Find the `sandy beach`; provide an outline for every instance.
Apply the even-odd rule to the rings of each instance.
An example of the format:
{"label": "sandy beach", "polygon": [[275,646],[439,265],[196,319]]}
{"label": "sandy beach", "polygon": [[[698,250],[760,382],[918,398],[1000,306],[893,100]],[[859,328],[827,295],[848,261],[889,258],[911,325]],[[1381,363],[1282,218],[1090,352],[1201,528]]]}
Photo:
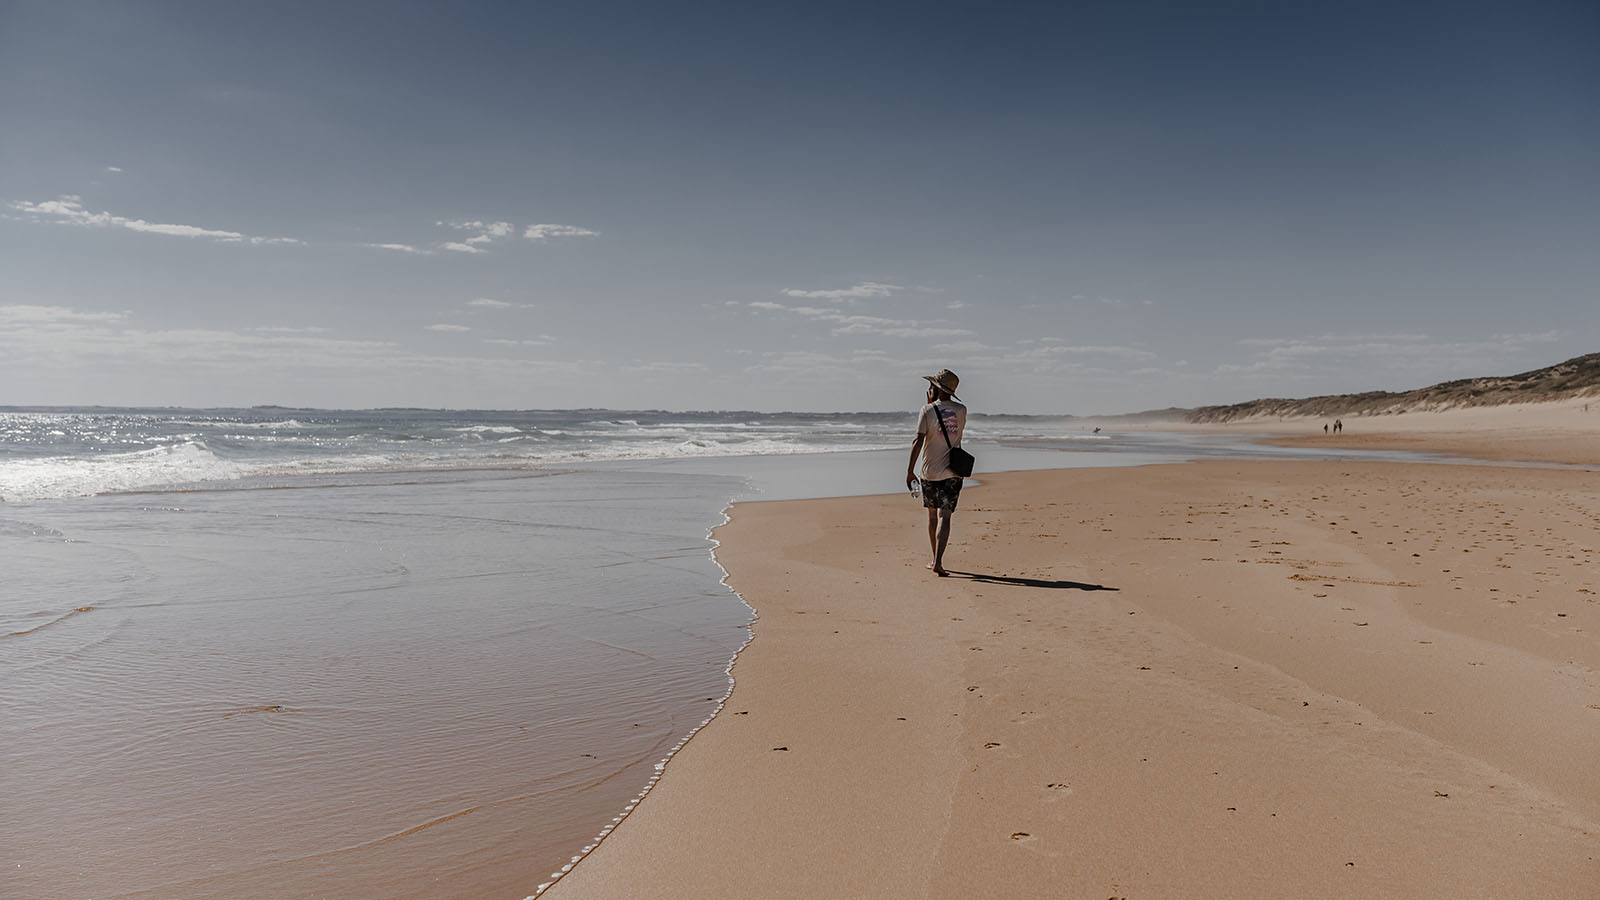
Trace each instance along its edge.
{"label": "sandy beach", "polygon": [[[926,573],[922,511],[907,495],[738,505],[717,537],[730,582],[759,613],[754,640],[735,663],[736,686],[721,713],[673,758],[653,791],[603,842],[542,896],[559,899],[625,897],[1525,897],[1594,898],[1600,875],[1600,566],[1600,471],[1455,464],[1253,461],[986,475],[963,498],[943,580]],[[1571,429],[1536,457],[1576,463],[1585,435]],[[1507,432],[1463,432],[1487,459]]]}
{"label": "sandy beach", "polygon": [[1600,0],[1521,3],[483,3],[458,16],[419,0],[364,4],[0,0],[0,92],[10,127],[0,146],[0,775],[0,900],[1600,900]]}

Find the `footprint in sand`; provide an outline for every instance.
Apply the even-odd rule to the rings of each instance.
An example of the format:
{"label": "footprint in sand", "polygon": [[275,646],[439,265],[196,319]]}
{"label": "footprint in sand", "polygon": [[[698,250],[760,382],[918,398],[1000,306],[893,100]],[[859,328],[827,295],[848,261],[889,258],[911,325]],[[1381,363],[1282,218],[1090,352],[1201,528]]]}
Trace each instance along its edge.
{"label": "footprint in sand", "polygon": [[995,742],[991,741],[984,744],[984,749],[988,749],[997,748],[1002,746],[999,742]]}
{"label": "footprint in sand", "polygon": [[1030,842],[1036,840],[1030,833],[1018,831],[1020,832],[1015,832],[1010,835],[1010,840],[1021,842]]}
{"label": "footprint in sand", "polygon": [[1068,782],[1054,782],[1045,786],[1046,796],[1045,798],[1046,802],[1054,802],[1063,798],[1074,791]]}

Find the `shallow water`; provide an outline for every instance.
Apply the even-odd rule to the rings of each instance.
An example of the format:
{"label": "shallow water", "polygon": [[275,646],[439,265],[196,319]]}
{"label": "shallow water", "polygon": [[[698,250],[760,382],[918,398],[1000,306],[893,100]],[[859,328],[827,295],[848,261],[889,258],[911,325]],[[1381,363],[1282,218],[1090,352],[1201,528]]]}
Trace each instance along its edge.
{"label": "shallow water", "polygon": [[8,571],[0,617],[0,738],[8,757],[0,783],[6,809],[6,897],[523,897],[576,849],[575,822],[591,835],[635,797],[666,752],[707,715],[727,688],[726,662],[748,636],[749,609],[722,585],[704,533],[742,482],[718,475],[614,471],[512,476],[486,473],[358,485],[113,496],[0,507],[0,538]]}

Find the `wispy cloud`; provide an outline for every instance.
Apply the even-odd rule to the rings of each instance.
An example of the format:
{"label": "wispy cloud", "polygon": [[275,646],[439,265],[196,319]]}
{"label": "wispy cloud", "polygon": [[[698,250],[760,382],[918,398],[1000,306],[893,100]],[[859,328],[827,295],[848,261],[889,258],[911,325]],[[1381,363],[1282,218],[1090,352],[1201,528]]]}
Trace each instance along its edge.
{"label": "wispy cloud", "polygon": [[[461,241],[446,242],[441,245],[442,249],[465,253],[485,253],[487,247],[501,242],[515,233],[517,227],[512,222],[471,220],[467,221],[440,221],[435,224],[457,230],[475,232],[470,236]],[[525,226],[522,230],[522,236],[530,242],[539,243],[558,238],[599,236],[599,232],[588,228],[571,225],[545,223]]]}
{"label": "wispy cloud", "polygon": [[512,223],[500,221],[463,220],[437,221],[436,225],[459,231],[472,232],[470,236],[459,242],[448,242],[443,244],[443,248],[459,252],[476,253],[487,252],[484,247],[502,240],[511,234],[514,227]]}
{"label": "wispy cloud", "polygon": [[438,332],[457,333],[472,331],[471,327],[453,324],[432,324],[425,327],[425,330]]}
{"label": "wispy cloud", "polygon": [[503,301],[487,298],[476,298],[467,302],[468,306],[488,308],[510,308],[513,304]]}
{"label": "wispy cloud", "polygon": [[760,359],[742,370],[742,375],[770,377],[780,384],[800,384],[810,391],[827,384],[829,392],[841,391],[870,381],[885,374],[904,373],[908,382],[914,380],[914,374],[926,365],[920,361],[894,358],[878,350],[858,349],[846,355],[813,351],[769,351],[760,354]]}
{"label": "wispy cloud", "polygon": [[1047,345],[1024,352],[1038,356],[1075,355],[1093,355],[1115,357],[1136,360],[1143,360],[1155,358],[1157,354],[1135,347],[1112,345],[1067,345],[1053,342],[1057,339],[1045,339],[1040,342]]}
{"label": "wispy cloud", "polygon": [[475,341],[457,344],[466,352],[445,354],[419,352],[403,342],[330,337],[326,335],[197,328],[142,328],[134,325],[138,315],[29,305],[0,305],[0,382],[12,387],[13,403],[99,402],[130,405],[178,403],[193,406],[231,405],[249,401],[309,405],[327,401],[330,384],[358,393],[345,403],[370,406],[459,404],[451,381],[464,378],[475,386],[473,396],[487,406],[510,407],[526,400],[515,386],[536,383],[551,396],[573,396],[616,372],[613,362],[553,358],[546,352],[494,350]]}
{"label": "wispy cloud", "polygon": [[971,330],[954,327],[937,320],[932,321],[904,320],[871,316],[846,314],[834,308],[806,306],[787,306],[767,301],[757,301],[747,304],[753,308],[766,311],[783,312],[831,324],[831,334],[836,336],[853,335],[876,335],[900,338],[965,337],[975,335]]}
{"label": "wispy cloud", "polygon": [[1084,344],[1068,344],[1057,337],[1019,339],[1004,348],[961,342],[952,345],[949,351],[969,354],[960,362],[964,366],[987,372],[990,378],[1002,377],[1010,381],[1039,385],[1062,379],[1098,381],[1124,379],[1136,372],[1148,376],[1149,365],[1136,365],[1157,358],[1158,354],[1137,346]]}
{"label": "wispy cloud", "polygon": [[129,361],[162,368],[201,364],[229,367],[246,361],[272,364],[279,368],[299,368],[314,358],[332,366],[363,360],[376,364],[393,358],[396,345],[390,342],[331,339],[317,335],[322,329],[261,327],[244,332],[204,329],[151,330],[131,327],[131,312],[91,312],[56,306],[0,305],[0,360],[11,364],[67,366],[113,360]]}
{"label": "wispy cloud", "polygon": [[113,166],[108,166],[103,170],[108,173],[118,174],[124,171],[121,167]]}
{"label": "wispy cloud", "polygon": [[905,290],[904,286],[874,282],[862,282],[848,288],[834,289],[809,290],[790,288],[782,290],[783,295],[801,299],[828,299],[833,300],[860,299],[890,296],[896,292]]}
{"label": "wispy cloud", "polygon": [[1121,297],[1093,296],[1082,294],[1073,294],[1070,299],[1080,302],[1092,302],[1107,306],[1141,305],[1146,306],[1154,305],[1151,300],[1135,300]]}
{"label": "wispy cloud", "polygon": [[262,326],[250,329],[255,332],[269,334],[320,334],[328,332],[327,328],[314,326],[306,327],[280,327]]}
{"label": "wispy cloud", "polygon": [[923,325],[919,323],[880,319],[869,317],[850,317],[855,320],[833,329],[833,335],[856,335],[867,334],[901,338],[938,338],[969,336],[975,333],[967,329]]}
{"label": "wispy cloud", "polygon": [[[519,231],[519,226],[509,221],[473,220],[435,220],[434,226],[466,234],[462,238],[429,242],[426,246],[417,243],[401,242],[378,242],[365,244],[366,247],[418,255],[428,255],[440,250],[469,255],[484,255],[513,238]],[[551,224],[535,224],[520,228],[521,234],[531,242],[538,243],[558,238],[599,236],[599,232],[578,226]]]}
{"label": "wispy cloud", "polygon": [[115,228],[174,237],[209,239],[217,242],[262,245],[303,244],[295,238],[253,236],[241,232],[207,228],[192,225],[160,223],[113,214],[109,212],[91,212],[84,207],[80,195],[62,195],[59,199],[39,202],[20,201],[9,204],[10,208],[17,210],[37,222],[50,222],[85,227]]}
{"label": "wispy cloud", "polygon": [[486,223],[476,222],[471,224],[479,229],[480,233],[467,239],[467,243],[476,245],[490,243],[505,238],[511,234],[513,226],[508,222],[496,222]]}
{"label": "wispy cloud", "polygon": [[1493,336],[1495,340],[1508,344],[1532,344],[1557,342],[1565,338],[1567,334],[1565,330],[1553,329],[1548,331],[1536,333],[1499,334]]}
{"label": "wispy cloud", "polygon": [[620,366],[619,370],[622,374],[630,376],[666,376],[686,374],[699,374],[709,371],[709,367],[705,363],[695,362],[644,362],[640,361]]}
{"label": "wispy cloud", "polygon": [[534,338],[518,339],[496,338],[485,339],[484,343],[496,345],[511,346],[547,346],[555,343],[557,339],[552,336],[542,334]]}
{"label": "wispy cloud", "polygon": [[33,325],[46,325],[66,323],[106,323],[124,320],[130,315],[126,312],[82,312],[68,307],[18,304],[0,306],[0,326]]}
{"label": "wispy cloud", "polygon": [[543,242],[553,238],[572,237],[597,237],[600,233],[594,230],[578,226],[549,223],[528,225],[523,232],[523,238],[533,242]]}
{"label": "wispy cloud", "polygon": [[1497,334],[1486,340],[1437,340],[1423,333],[1360,334],[1324,334],[1310,338],[1243,339],[1236,342],[1240,347],[1261,348],[1251,360],[1218,364],[1214,374],[1234,376],[1265,375],[1277,378],[1327,381],[1330,376],[1343,375],[1347,377],[1386,373],[1398,378],[1447,379],[1457,372],[1474,372],[1480,375],[1487,360],[1506,360],[1499,365],[1516,365],[1511,361],[1533,345],[1553,343],[1566,338],[1566,331],[1554,330],[1537,333]]}
{"label": "wispy cloud", "polygon": [[1307,360],[1313,357],[1328,355],[1334,351],[1333,347],[1302,341],[1290,341],[1271,346],[1265,353],[1246,363],[1225,363],[1216,367],[1216,373],[1221,375],[1263,373],[1275,373],[1286,375],[1305,366]]}
{"label": "wispy cloud", "polygon": [[1419,333],[1395,332],[1393,333],[1355,333],[1351,334],[1335,333],[1325,333],[1311,340],[1319,342],[1348,343],[1417,343],[1430,341],[1431,337],[1427,334]]}

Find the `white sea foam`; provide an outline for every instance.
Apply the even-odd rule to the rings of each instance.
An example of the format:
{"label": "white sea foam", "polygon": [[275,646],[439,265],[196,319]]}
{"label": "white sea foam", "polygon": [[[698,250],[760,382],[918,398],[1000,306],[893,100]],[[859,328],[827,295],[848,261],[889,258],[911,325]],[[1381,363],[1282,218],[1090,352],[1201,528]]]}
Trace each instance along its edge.
{"label": "white sea foam", "polygon": [[273,430],[305,430],[318,426],[295,419],[271,420],[243,420],[228,418],[219,420],[174,419],[169,420],[170,424],[181,424],[195,426],[213,427],[224,423],[230,428]]}
{"label": "white sea foam", "polygon": [[57,457],[0,459],[0,500],[11,501],[81,496],[142,489],[162,485],[235,479],[245,474],[239,465],[220,458],[201,441],[190,441],[137,451],[89,457]]}
{"label": "white sea foam", "polygon": [[801,444],[790,441],[762,439],[725,442],[701,438],[679,441],[656,441],[555,451],[527,457],[531,461],[549,464],[585,461],[625,461],[713,457],[798,455],[892,449],[899,447],[899,443],[833,443]]}
{"label": "white sea foam", "polygon": [[288,458],[277,460],[224,460],[202,441],[189,441],[143,450],[86,457],[59,457],[0,459],[0,502],[51,499],[233,482],[249,478],[288,477],[416,468],[429,469],[452,466],[456,460],[440,458],[431,459],[382,454]]}
{"label": "white sea foam", "polygon": [[324,454],[273,459],[228,460],[219,456],[202,442],[194,440],[145,450],[82,457],[0,458],[0,502],[52,499],[274,477],[291,477],[405,470],[435,470],[478,467],[536,468],[583,463],[824,453],[893,448],[893,444],[806,444],[766,439],[726,442],[707,439],[641,441],[633,443],[609,443],[548,450],[532,447],[521,453],[506,445],[525,442],[520,437],[494,442],[495,452],[411,453]]}

